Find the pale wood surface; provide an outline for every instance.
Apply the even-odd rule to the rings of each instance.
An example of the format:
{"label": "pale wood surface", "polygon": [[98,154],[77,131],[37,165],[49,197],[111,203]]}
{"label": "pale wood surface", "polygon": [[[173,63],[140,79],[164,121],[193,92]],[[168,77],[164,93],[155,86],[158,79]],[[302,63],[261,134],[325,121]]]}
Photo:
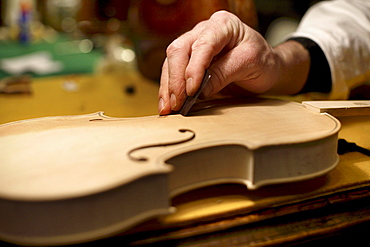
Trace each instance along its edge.
{"label": "pale wood surface", "polygon": [[[367,156],[357,153],[349,153],[341,156],[338,167],[324,176],[316,179],[284,185],[263,187],[255,191],[250,191],[226,185],[213,186],[197,192],[185,194],[175,198],[175,205],[178,209],[176,213],[160,219],[159,223],[155,224],[154,229],[176,226],[189,224],[234,214],[238,215],[242,212],[249,212],[261,208],[268,208],[272,206],[306,199],[306,198],[318,196],[322,193],[334,193],[337,189],[343,190],[367,186],[370,179],[370,161]],[[157,85],[136,76],[132,83],[138,85],[136,94],[132,97],[122,93],[122,88],[127,81],[127,77],[115,76],[86,76],[78,77],[77,81],[86,89],[78,92],[66,92],[60,87],[68,77],[38,79],[33,84],[34,95],[0,95],[0,122],[4,123],[17,120],[49,116],[85,114],[102,110],[109,116],[116,117],[124,117],[153,115],[157,114]],[[342,127],[339,133],[339,137],[354,142],[363,147],[370,149],[370,116],[357,116],[355,117],[339,117]],[[150,225],[145,224],[131,230],[135,231],[142,231],[146,229],[153,229]],[[104,101],[96,101],[96,99],[104,99]],[[111,97],[119,100],[110,100]],[[182,236],[180,231],[178,238]],[[139,104],[144,101],[148,103]]]}
{"label": "pale wood surface", "polygon": [[[262,177],[267,180],[275,177],[268,171],[277,166],[282,166],[273,173],[282,174],[280,179],[290,179],[300,175],[306,175],[305,168],[311,166],[306,154],[305,165],[298,169],[299,160],[294,161],[296,169],[286,167],[291,171],[283,173],[288,159],[300,159],[304,157],[296,156],[299,151],[294,145],[319,140],[336,135],[340,127],[339,121],[329,116],[313,113],[303,108],[300,104],[274,100],[244,100],[223,101],[200,107],[207,109],[197,111],[187,118],[178,114],[164,117],[112,118],[97,114],[82,116],[52,117],[15,122],[0,126],[1,154],[3,161],[1,165],[3,171],[0,176],[0,194],[9,196],[13,193],[16,198],[30,198],[59,197],[64,198],[69,194],[73,197],[105,190],[130,181],[152,172],[163,173],[172,170],[164,167],[164,163],[171,158],[184,153],[215,146],[238,145],[247,148],[245,159],[245,163],[234,164],[234,168],[245,166],[246,179],[252,188],[258,181],[256,171],[264,164],[267,169]],[[151,145],[164,145],[168,143],[180,141],[188,137],[189,133],[180,133],[179,129],[187,129],[196,134],[195,139],[183,144],[137,150],[132,156],[146,156],[150,159],[143,165],[129,157],[130,150]],[[257,164],[257,153],[262,147],[292,145],[292,151],[287,148],[279,151],[285,153],[280,160],[277,152],[262,157],[261,163]],[[337,162],[333,156],[329,161],[315,160],[314,169],[308,173],[331,167]],[[224,166],[215,160],[214,168]],[[70,178],[74,178],[67,184],[60,182]],[[224,172],[214,177],[227,176]],[[186,173],[178,176],[178,178],[187,177]],[[305,150],[310,150],[308,145]]]}
{"label": "pale wood surface", "polygon": [[[159,83],[145,79],[135,71],[120,74],[116,73],[112,74],[76,75],[69,75],[34,79],[31,85],[32,90],[32,94],[0,94],[0,124],[20,120],[41,117],[56,116],[88,114],[100,111],[104,111],[107,116],[116,117],[132,117],[152,115],[157,114],[157,98]],[[68,90],[68,86],[71,81],[73,86],[77,86],[77,91]],[[135,91],[131,94],[125,92],[127,87],[133,87]]]}
{"label": "pale wood surface", "polygon": [[[301,180],[319,176],[334,168],[338,161],[336,150],[337,134],[341,125],[336,119],[328,115],[313,113],[297,103],[279,100],[257,99],[234,99],[205,102],[197,106],[188,117],[177,114],[164,117],[154,116],[130,118],[110,118],[98,113],[80,116],[49,117],[13,122],[0,126],[0,154],[2,158],[0,180],[0,207],[4,217],[0,236],[25,243],[38,244],[56,244],[89,240],[93,236],[100,237],[117,232],[151,217],[156,212],[160,215],[170,210],[169,200],[171,196],[201,187],[225,183],[240,183],[252,188],[271,183]],[[87,224],[92,217],[84,217],[79,212],[93,210],[100,215],[115,214],[113,223],[109,217],[98,217],[93,225]],[[25,227],[37,221],[41,228],[48,226],[48,233]],[[72,223],[66,230],[61,228],[60,215]],[[38,215],[38,219],[15,213],[19,210]],[[155,209],[144,207],[152,204],[152,199],[157,197]],[[151,177],[156,177],[157,184],[147,182]],[[119,211],[108,205],[120,204]],[[120,198],[112,191],[122,190]],[[38,207],[28,205],[30,201],[37,202]],[[79,222],[74,222],[75,212],[79,215]],[[147,195],[146,187],[156,190]],[[82,207],[94,201],[94,207]],[[53,200],[61,203],[56,209]],[[13,207],[9,208],[9,200],[13,201]],[[131,212],[128,216],[121,212]],[[72,200],[69,204],[61,202]],[[132,189],[127,193],[126,187]]]}
{"label": "pale wood surface", "polygon": [[[292,204],[312,200],[312,204],[302,205],[298,204],[298,211],[309,210],[311,206],[317,208],[326,207],[326,197],[332,197],[339,202],[343,200],[354,200],[359,197],[367,195],[357,191],[370,185],[370,157],[357,152],[340,155],[340,161],[337,167],[326,175],[315,179],[293,183],[269,186],[252,191],[237,185],[220,185],[205,188],[176,197],[174,201],[177,211],[173,214],[161,217],[157,221],[145,223],[121,235],[139,232],[150,232],[157,229],[175,229],[171,231],[166,230],[162,235],[153,236],[137,243],[147,243],[171,239],[185,239],[192,236],[200,236],[205,233],[215,232],[216,237],[218,230],[231,229],[227,236],[233,236],[232,227],[245,225],[265,219],[271,213],[278,212],[279,206],[287,205],[287,212],[284,206],[281,210],[288,214]],[[343,138],[365,148],[370,149],[370,116],[344,116],[338,118],[341,123],[341,129],[339,133],[339,138]],[[299,95],[298,97],[278,97],[282,99],[296,101],[313,100]],[[307,229],[302,233],[308,238],[316,234]],[[366,221],[365,216],[357,221],[351,222],[348,226]],[[322,234],[328,234],[327,229],[319,229]],[[345,227],[342,223],[337,226],[341,231]],[[280,241],[284,243],[290,240],[286,237]],[[346,191],[353,192],[353,196],[346,195]],[[260,208],[268,213],[260,215]],[[243,233],[243,237],[249,234],[249,230]],[[340,196],[336,193],[344,193]],[[352,207],[346,210],[354,210]],[[183,228],[177,229],[178,225]],[[234,220],[229,220],[229,216]],[[323,198],[318,200],[314,198]],[[201,224],[198,222],[206,222]]]}
{"label": "pale wood surface", "polygon": [[342,100],[340,101],[303,101],[302,104],[309,109],[315,112],[321,113],[325,112],[337,117],[344,116],[353,116],[370,115],[370,100],[358,100],[354,101],[346,100]]}

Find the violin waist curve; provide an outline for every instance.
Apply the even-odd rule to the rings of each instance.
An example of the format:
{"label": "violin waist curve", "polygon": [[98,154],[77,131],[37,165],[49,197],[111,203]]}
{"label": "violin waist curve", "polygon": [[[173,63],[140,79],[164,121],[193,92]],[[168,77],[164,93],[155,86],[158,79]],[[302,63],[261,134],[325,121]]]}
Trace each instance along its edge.
{"label": "violin waist curve", "polygon": [[329,115],[314,113],[295,103],[277,100],[255,99],[237,99],[233,101],[212,101],[200,106],[188,116],[172,115],[164,117],[154,116],[135,118],[110,118],[100,113],[78,116],[51,117],[15,122],[0,126],[0,154],[2,158],[0,180],[0,210],[3,221],[0,227],[0,238],[10,242],[25,244],[49,245],[82,242],[114,234],[147,219],[172,212],[170,200],[175,195],[204,186],[222,183],[241,183],[254,190],[266,184],[295,181],[319,176],[334,168],[338,162],[336,150],[337,136],[340,126],[339,121]]}

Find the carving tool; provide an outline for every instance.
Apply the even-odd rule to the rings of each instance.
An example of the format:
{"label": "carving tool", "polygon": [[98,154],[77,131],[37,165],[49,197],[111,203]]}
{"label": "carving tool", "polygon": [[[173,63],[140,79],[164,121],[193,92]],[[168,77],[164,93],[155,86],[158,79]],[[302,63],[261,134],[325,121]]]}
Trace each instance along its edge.
{"label": "carving tool", "polygon": [[196,101],[200,95],[211,77],[211,74],[210,74],[207,69],[206,71],[199,89],[198,90],[195,95],[191,96],[188,96],[181,109],[180,112],[181,115],[186,116]]}

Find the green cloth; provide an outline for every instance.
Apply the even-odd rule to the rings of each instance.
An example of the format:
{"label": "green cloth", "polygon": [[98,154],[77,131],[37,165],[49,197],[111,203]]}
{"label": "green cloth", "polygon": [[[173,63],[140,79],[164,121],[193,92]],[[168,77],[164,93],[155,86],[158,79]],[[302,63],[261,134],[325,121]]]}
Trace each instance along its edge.
{"label": "green cloth", "polygon": [[[95,49],[87,53],[78,52],[76,45],[73,45],[73,41],[68,39],[64,36],[60,35],[55,43],[49,43],[45,41],[32,43],[25,45],[15,41],[0,41],[0,61],[5,58],[10,58],[42,51],[50,52],[53,61],[57,61],[62,63],[62,70],[58,72],[40,75],[33,73],[26,73],[31,74],[35,77],[59,75],[64,74],[70,74],[93,73],[98,62],[103,56],[103,51]],[[0,70],[0,78],[3,78],[12,75],[1,69]]]}

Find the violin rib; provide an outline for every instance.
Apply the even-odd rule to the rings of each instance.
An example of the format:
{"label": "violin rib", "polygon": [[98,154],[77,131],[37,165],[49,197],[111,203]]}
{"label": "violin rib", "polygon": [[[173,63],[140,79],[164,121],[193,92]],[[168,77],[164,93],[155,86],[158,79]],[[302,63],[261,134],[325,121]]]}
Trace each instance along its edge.
{"label": "violin rib", "polygon": [[170,201],[173,196],[204,186],[226,183],[243,183],[250,189],[256,189],[267,184],[296,181],[323,175],[338,164],[337,141],[340,124],[338,120],[327,114],[314,113],[297,103],[278,100],[262,99],[229,99],[205,102],[195,105],[189,115],[185,117],[179,114],[164,117],[154,116],[135,118],[109,118],[100,113],[78,116],[51,117],[21,121],[0,125],[0,219],[0,239],[13,243],[31,245],[55,245],[84,242],[118,233],[148,219],[173,212]]}

